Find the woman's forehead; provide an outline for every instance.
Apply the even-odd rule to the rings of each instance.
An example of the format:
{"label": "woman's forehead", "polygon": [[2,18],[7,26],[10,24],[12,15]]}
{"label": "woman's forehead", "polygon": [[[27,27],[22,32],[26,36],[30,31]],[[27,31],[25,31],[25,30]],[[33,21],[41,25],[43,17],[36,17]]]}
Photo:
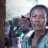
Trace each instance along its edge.
{"label": "woman's forehead", "polygon": [[41,8],[34,8],[32,11],[32,12],[36,10],[42,11],[46,12],[45,9]]}
{"label": "woman's forehead", "polygon": [[38,13],[42,14],[46,14],[46,11],[43,9],[41,9],[37,8],[39,9],[35,9],[30,13],[33,14],[37,13],[38,15]]}

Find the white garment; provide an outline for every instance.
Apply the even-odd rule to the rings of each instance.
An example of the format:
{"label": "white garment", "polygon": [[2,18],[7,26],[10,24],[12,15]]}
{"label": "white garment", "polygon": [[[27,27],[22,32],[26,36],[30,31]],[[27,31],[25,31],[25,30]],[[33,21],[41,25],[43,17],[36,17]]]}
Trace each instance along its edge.
{"label": "white garment", "polygon": [[15,26],[13,30],[16,30],[18,28],[16,27]]}
{"label": "white garment", "polygon": [[48,26],[46,26],[46,29],[48,29]]}
{"label": "white garment", "polygon": [[31,30],[25,35],[28,37],[30,37],[34,31],[35,30]]}

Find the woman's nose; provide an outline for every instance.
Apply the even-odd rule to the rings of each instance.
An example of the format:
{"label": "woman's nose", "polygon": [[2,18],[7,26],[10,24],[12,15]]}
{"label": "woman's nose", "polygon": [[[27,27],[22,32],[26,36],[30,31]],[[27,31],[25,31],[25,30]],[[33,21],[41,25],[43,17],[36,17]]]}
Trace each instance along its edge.
{"label": "woman's nose", "polygon": [[40,18],[38,17],[36,17],[36,22],[40,22]]}

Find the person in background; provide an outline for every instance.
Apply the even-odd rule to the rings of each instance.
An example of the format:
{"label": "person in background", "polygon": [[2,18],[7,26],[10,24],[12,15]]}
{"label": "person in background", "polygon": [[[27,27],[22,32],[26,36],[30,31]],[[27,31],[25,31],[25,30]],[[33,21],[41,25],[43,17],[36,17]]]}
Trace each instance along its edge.
{"label": "person in background", "polygon": [[17,22],[19,22],[19,18],[15,18],[14,20],[13,18],[13,35],[14,37],[18,36],[17,33],[17,31],[19,27],[19,23]]}
{"label": "person in background", "polygon": [[37,5],[33,7],[30,12],[30,19],[32,27],[34,31],[34,32],[31,36],[29,41],[31,46],[31,48],[48,48],[48,29],[46,29],[46,24],[48,16],[48,12],[46,11],[48,11],[46,6],[42,5]]}
{"label": "person in background", "polygon": [[[30,37],[33,32],[34,31],[30,30],[29,24],[30,25],[27,18],[23,17],[19,20],[19,27],[21,31],[22,29],[22,33],[20,37],[19,38],[19,42],[18,47],[21,48],[26,48],[27,47],[28,48],[28,41]],[[19,47],[20,46],[22,47]]]}
{"label": "person in background", "polygon": [[12,21],[9,21],[10,27],[9,35],[10,41],[10,46],[12,46],[12,38],[13,30],[13,26]]}
{"label": "person in background", "polygon": [[8,21],[5,21],[5,37],[4,35],[5,42],[5,46],[8,48],[9,48],[10,44],[10,37],[9,37],[10,25]]}

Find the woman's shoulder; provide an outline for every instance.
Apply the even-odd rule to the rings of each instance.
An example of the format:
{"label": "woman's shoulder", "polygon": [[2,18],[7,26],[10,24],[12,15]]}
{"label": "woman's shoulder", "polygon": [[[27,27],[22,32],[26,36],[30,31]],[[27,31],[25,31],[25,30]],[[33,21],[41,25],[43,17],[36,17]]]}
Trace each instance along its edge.
{"label": "woman's shoulder", "polygon": [[48,41],[48,33],[44,35],[43,35],[41,40],[43,41],[41,42],[45,42]]}
{"label": "woman's shoulder", "polygon": [[38,45],[38,48],[46,48],[48,45],[48,32],[42,39]]}
{"label": "woman's shoulder", "polygon": [[45,36],[46,39],[48,39],[48,32]]}
{"label": "woman's shoulder", "polygon": [[42,35],[45,37],[42,37],[46,40],[48,40],[48,29],[46,29],[44,34]]}

